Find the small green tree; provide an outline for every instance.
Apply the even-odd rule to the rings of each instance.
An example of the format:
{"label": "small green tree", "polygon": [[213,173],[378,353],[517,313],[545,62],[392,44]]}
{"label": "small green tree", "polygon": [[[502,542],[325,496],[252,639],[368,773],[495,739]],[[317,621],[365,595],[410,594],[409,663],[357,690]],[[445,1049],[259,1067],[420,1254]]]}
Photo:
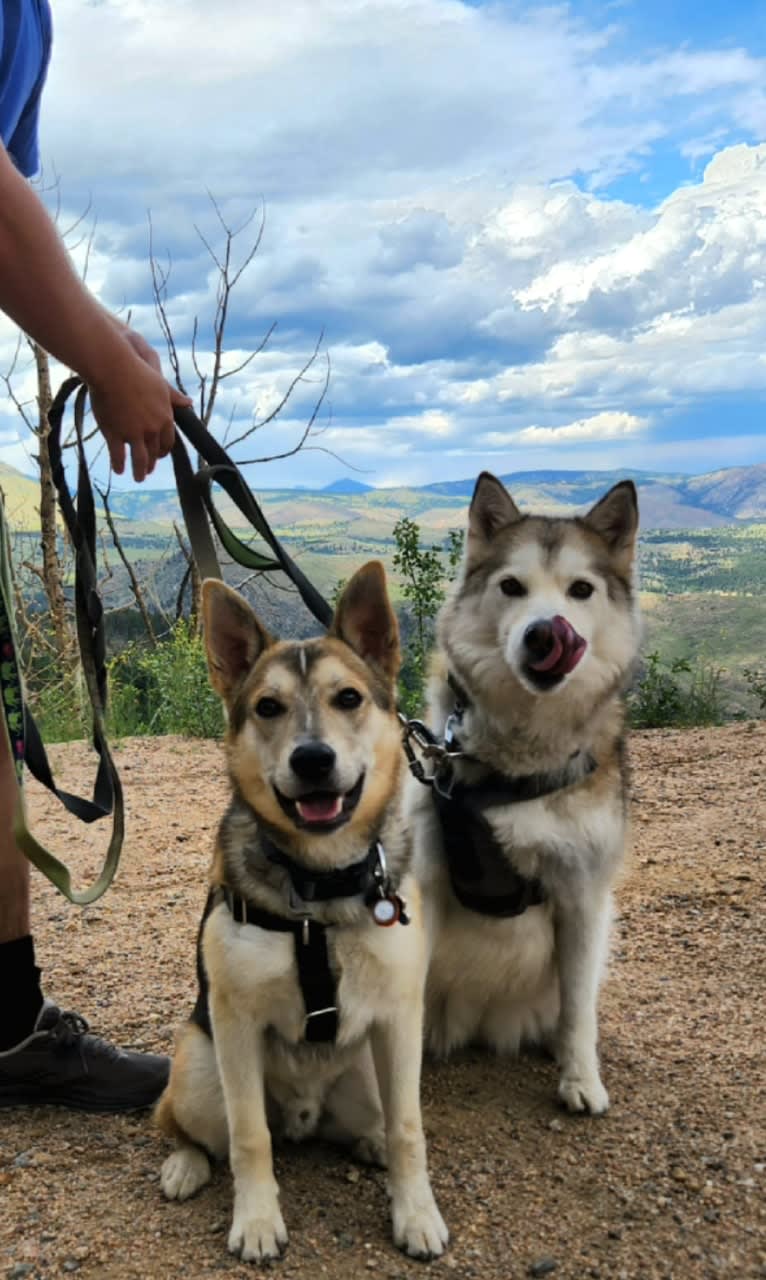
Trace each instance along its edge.
{"label": "small green tree", "polygon": [[465,541],[465,532],[463,529],[457,530],[453,529],[448,532],[446,547],[446,552],[449,569],[448,577],[450,581],[454,581],[460,563],[462,559]]}
{"label": "small green tree", "polygon": [[403,516],[394,527],[393,534],[396,547],[392,564],[402,577],[402,593],[409,606],[409,626],[404,626],[405,656],[401,676],[401,703],[406,715],[416,715],[421,711],[427,670],[428,655],[434,643],[436,615],[445,595],[445,555],[448,568],[447,579],[453,580],[462,554],[463,531],[450,530],[445,548],[434,546],[427,548],[421,545],[420,528],[416,522]]}

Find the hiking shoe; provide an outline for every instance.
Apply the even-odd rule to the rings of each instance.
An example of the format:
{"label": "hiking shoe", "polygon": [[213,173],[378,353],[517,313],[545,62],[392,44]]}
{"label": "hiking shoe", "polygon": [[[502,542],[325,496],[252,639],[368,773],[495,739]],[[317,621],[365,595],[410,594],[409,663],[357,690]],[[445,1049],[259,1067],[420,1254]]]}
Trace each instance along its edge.
{"label": "hiking shoe", "polygon": [[0,1107],[52,1104],[92,1112],[123,1112],[147,1107],[154,1103],[167,1083],[170,1063],[167,1057],[122,1050],[91,1034],[86,1020],[76,1013],[63,1011],[46,1000],[32,1033],[15,1047],[0,1054]]}

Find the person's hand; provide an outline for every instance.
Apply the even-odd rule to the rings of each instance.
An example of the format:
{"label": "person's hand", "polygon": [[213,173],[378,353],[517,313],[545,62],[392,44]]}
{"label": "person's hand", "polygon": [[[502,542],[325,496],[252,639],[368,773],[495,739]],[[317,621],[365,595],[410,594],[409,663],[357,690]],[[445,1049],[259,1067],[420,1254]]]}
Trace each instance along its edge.
{"label": "person's hand", "polygon": [[126,448],[130,448],[133,477],[139,484],[153,471],[157,461],[171,451],[176,436],[172,410],[176,406],[191,406],[191,399],[165,381],[157,353],[138,333],[120,326],[120,340],[125,344],[119,358],[108,362],[106,376],[89,384],[91,404],[96,421],[107,443],[112,466],[116,474],[121,475],[125,470]]}

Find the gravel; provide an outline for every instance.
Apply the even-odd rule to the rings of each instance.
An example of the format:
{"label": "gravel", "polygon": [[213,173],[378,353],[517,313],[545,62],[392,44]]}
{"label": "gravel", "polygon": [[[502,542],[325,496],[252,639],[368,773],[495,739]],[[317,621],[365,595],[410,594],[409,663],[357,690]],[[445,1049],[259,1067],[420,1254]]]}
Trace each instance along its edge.
{"label": "gravel", "polygon": [[[510,1062],[473,1050],[424,1068],[423,1101],[434,1187],[453,1236],[449,1251],[431,1273],[486,1280],[551,1275],[557,1280],[671,1280],[766,1277],[766,1082],[763,1017],[766,965],[763,917],[766,876],[766,723],[634,734],[634,848],[618,895],[620,916],[601,1004],[601,1059],[613,1107],[603,1119],[571,1118],[556,1109],[554,1066],[538,1054]],[[227,795],[219,746],[168,738],[124,741],[115,754],[125,769],[129,830],[118,880],[106,898],[82,911],[71,907],[35,875],[34,930],[49,996],[87,1016],[95,1030],[133,1048],[170,1051],[174,1028],[191,1007],[194,991],[194,943],[215,824]],[[156,1178],[167,1147],[147,1116],[97,1117],[43,1108],[0,1113],[0,1278],[44,1280],[75,1274],[79,1280],[253,1275],[253,1269],[226,1254],[232,1187],[223,1168],[197,1199],[181,1205],[164,1202]],[[351,1179],[347,1154],[319,1144],[279,1149],[276,1164],[291,1244],[277,1271],[282,1280],[351,1279],[367,1274],[404,1279],[424,1272],[391,1246],[383,1176],[363,1168]],[[85,877],[97,867],[105,833],[70,821],[30,784],[30,806],[39,834]],[[93,771],[82,743],[52,749],[64,785],[87,789]]]}

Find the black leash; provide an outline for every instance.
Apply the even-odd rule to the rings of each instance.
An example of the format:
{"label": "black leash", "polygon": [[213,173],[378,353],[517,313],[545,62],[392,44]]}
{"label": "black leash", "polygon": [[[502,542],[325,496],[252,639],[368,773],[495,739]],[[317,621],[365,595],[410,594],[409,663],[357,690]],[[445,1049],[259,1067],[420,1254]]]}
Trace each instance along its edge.
{"label": "black leash", "polygon": [[[206,465],[194,473],[183,442],[178,433],[172,454],[179,495],[193,554],[203,576],[222,578],[208,521],[208,517],[229,557],[246,568],[268,572],[281,569],[295,585],[310,612],[323,627],[329,628],[334,611],[280,544],[237,466],[225,450],[204,426],[190,408],[176,407],[174,413],[176,425]],[[227,493],[249,524],[270,548],[272,558],[255,552],[230,529],[216,508],[211,492],[211,481],[218,483]]]}
{"label": "black leash", "polygon": [[[93,743],[99,762],[91,800],[57,788],[39,730],[25,701],[21,708],[3,698],[5,713],[0,731],[6,733],[20,777],[21,762],[73,815],[88,823],[112,816],[112,833],[101,872],[86,891],[73,890],[69,869],[34,837],[28,827],[21,787],[16,810],[15,835],[21,849],[70,901],[82,905],[95,901],[109,886],[117,870],[124,834],[124,806],[120,779],[108,747],[105,724],[107,682],[105,632],[96,569],[96,511],[83,443],[83,425],[87,390],[79,377],[69,377],[57,392],[50,409],[48,446],[59,506],[75,556],[75,617],[80,656],[92,711]],[[229,555],[245,568],[267,572],[282,570],[293,582],[311,613],[325,628],[331,624],[332,609],[280,544],[233,460],[189,408],[177,407],[174,411],[178,430],[172,453],[179,498],[194,557],[203,576],[222,577],[210,524]],[[9,674],[4,683],[9,699],[22,687],[17,644],[14,633],[9,549],[3,536],[3,611],[9,631],[3,638],[3,661]],[[211,493],[211,481],[216,480],[273,554],[265,555],[252,549],[230,529],[215,506]],[[63,463],[62,426],[66,405],[73,395],[78,459],[77,500],[70,494]],[[205,463],[198,472],[193,470],[182,434]]]}
{"label": "black leash", "polygon": [[[120,780],[108,747],[105,725],[106,674],[103,614],[97,583],[95,509],[83,444],[83,427],[85,392],[77,378],[69,379],[57,394],[49,414],[51,428],[48,441],[54,482],[58,494],[59,506],[75,556],[75,617],[83,671],[92,711],[93,745],[100,760],[90,801],[56,787],[40,733],[28,706],[23,702],[21,734],[17,733],[6,712],[4,727],[13,741],[17,766],[22,760],[33,775],[75,816],[89,823],[112,815],[112,833],[102,868],[94,883],[82,892],[73,889],[69,869],[34,837],[27,823],[20,776],[14,827],[16,842],[28,858],[72,902],[82,906],[98,899],[110,884],[117,869],[124,833],[124,808]],[[61,420],[67,397],[76,391],[75,418],[78,460],[78,481],[76,502],[67,485],[61,454]],[[15,671],[16,684],[21,688],[18,648],[13,633],[13,603],[4,588],[4,608],[11,633],[4,659]],[[10,558],[7,577],[10,582]]]}

